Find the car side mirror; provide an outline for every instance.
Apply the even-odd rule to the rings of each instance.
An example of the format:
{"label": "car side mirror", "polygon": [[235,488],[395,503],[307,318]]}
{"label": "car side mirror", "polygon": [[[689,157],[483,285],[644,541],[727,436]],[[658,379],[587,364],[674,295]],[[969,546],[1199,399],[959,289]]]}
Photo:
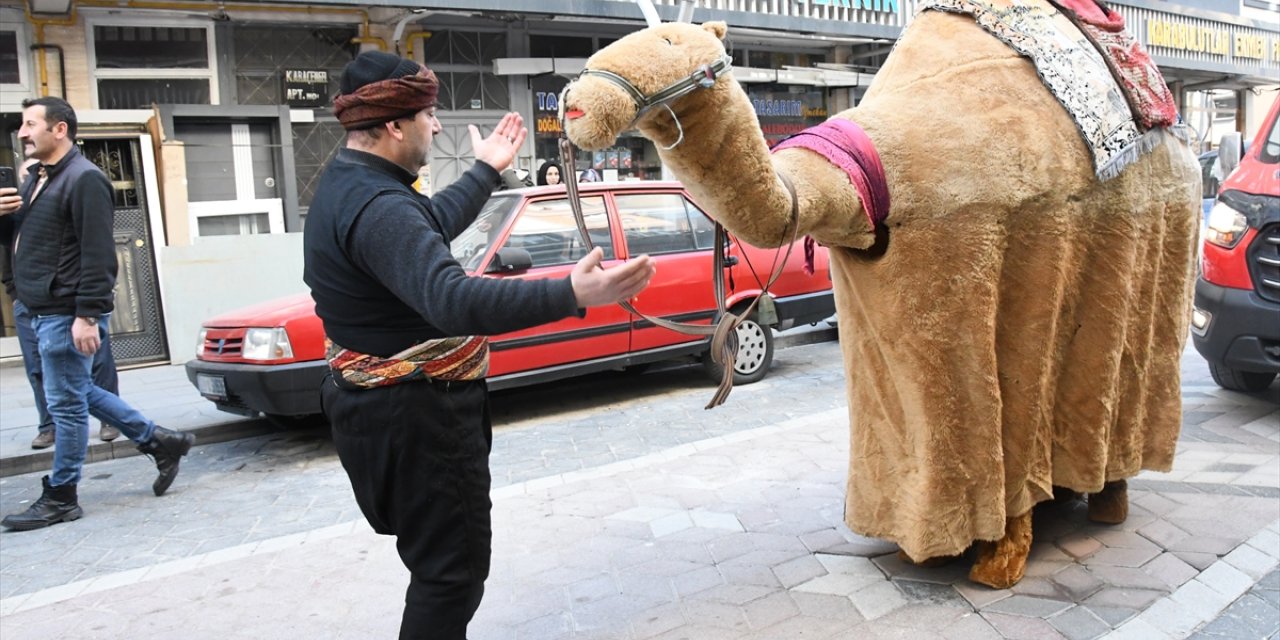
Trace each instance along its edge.
{"label": "car side mirror", "polygon": [[1220,165],[1223,178],[1229,175],[1240,163],[1242,152],[1242,145],[1241,134],[1237,132],[1232,132],[1222,136],[1218,150],[1218,161]]}
{"label": "car side mirror", "polygon": [[533,267],[532,256],[527,250],[515,247],[501,247],[485,270],[485,274],[502,273],[508,273],[527,270]]}

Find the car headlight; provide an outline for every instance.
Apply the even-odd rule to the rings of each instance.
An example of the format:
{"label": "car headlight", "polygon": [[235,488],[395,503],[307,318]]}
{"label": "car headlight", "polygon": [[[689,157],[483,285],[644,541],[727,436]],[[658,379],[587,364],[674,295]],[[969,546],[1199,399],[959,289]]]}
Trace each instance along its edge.
{"label": "car headlight", "polygon": [[1239,243],[1249,227],[1245,215],[1226,204],[1220,201],[1215,203],[1209,214],[1205,240],[1215,245],[1230,249]]}
{"label": "car headlight", "polygon": [[198,333],[198,338],[195,352],[197,357],[203,355],[208,331],[202,328]]}
{"label": "car headlight", "polygon": [[241,356],[245,359],[252,360],[265,360],[288,359],[293,358],[293,353],[287,333],[284,328],[251,328],[246,331],[242,344]]}

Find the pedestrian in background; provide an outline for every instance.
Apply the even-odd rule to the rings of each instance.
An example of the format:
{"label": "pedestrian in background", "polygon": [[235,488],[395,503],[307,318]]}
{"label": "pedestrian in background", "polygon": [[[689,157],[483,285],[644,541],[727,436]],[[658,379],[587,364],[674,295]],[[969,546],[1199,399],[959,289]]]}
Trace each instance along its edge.
{"label": "pedestrian in background", "polygon": [[[9,529],[30,530],[82,517],[76,492],[88,446],[88,414],[116,426],[154,460],[160,474],[151,486],[157,496],[164,494],[176,477],[181,459],[192,447],[194,436],[160,428],[116,395],[94,384],[91,374],[94,354],[101,348],[113,303],[113,291],[117,269],[113,231],[114,210],[111,185],[102,171],[80,153],[74,142],[77,129],[76,111],[62,98],[48,97],[24,100],[19,136],[25,155],[38,161],[16,200],[11,195],[0,199],[0,241],[11,247],[16,298],[30,311],[41,362],[43,389],[56,433],[51,474],[42,478],[43,493],[26,511],[4,517],[0,524]],[[21,217],[21,229],[15,223],[15,213]]]}
{"label": "pedestrian in background", "polygon": [[537,174],[537,183],[539,186],[546,185],[557,185],[562,183],[562,171],[559,164],[551,160],[546,160],[539,168]]}
{"label": "pedestrian in background", "polygon": [[[46,404],[43,388],[42,369],[35,334],[31,324],[31,315],[26,307],[17,298],[12,275],[12,248],[9,243],[4,243],[3,251],[2,275],[0,279],[12,304],[17,336],[26,375],[32,390],[38,417],[37,433],[30,446],[37,450],[48,448],[54,444],[54,426]],[[118,396],[118,378],[108,332],[104,336],[101,348],[93,357],[93,378],[95,384]],[[110,425],[100,423],[99,439],[109,442],[119,437],[119,431]],[[29,178],[31,168],[38,163],[33,157],[22,164],[20,174]],[[15,236],[21,225],[21,215],[16,213],[13,223]],[[0,188],[0,195],[17,195],[17,189],[6,191]]]}
{"label": "pedestrian in background", "polygon": [[441,127],[435,115],[438,84],[434,74],[414,61],[379,51],[360,53],[343,71],[333,113],[348,132],[346,145],[324,171],[304,231],[304,276],[327,334],[330,372],[321,385],[322,407],[332,426],[334,443],[360,508],[376,532],[395,536],[400,557],[410,573],[399,637],[462,640],[481,599],[490,564],[491,541],[489,457],[492,439],[487,387],[488,343],[486,337],[585,313],[584,308],[631,297],[641,290],[655,270],[647,255],[606,270],[599,249],[582,259],[567,278],[522,280],[470,277],[451,255],[448,243],[477,217],[498,179],[497,168],[508,166],[528,133],[519,114],[507,113],[486,139],[469,127],[476,163],[451,185],[427,199],[409,188]]}

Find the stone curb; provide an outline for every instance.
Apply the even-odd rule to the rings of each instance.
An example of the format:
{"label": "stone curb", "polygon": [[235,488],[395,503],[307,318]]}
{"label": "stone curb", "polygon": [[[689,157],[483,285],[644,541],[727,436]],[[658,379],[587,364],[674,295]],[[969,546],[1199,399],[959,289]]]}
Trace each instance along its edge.
{"label": "stone curb", "polygon": [[[202,445],[252,437],[277,432],[281,429],[264,418],[231,418],[227,421],[195,428],[178,430],[196,435],[196,445]],[[8,477],[51,469],[54,447],[42,450],[26,452],[0,459],[0,477]],[[117,440],[110,442],[95,441],[90,444],[85,464],[142,455],[132,441],[122,435]]]}

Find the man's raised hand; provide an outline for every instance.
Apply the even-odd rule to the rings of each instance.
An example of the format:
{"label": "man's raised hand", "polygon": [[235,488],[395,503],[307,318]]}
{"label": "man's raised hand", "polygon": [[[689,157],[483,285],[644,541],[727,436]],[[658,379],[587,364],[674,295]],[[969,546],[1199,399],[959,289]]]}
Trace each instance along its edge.
{"label": "man's raised hand", "polygon": [[643,255],[607,269],[602,269],[603,249],[596,247],[576,264],[571,274],[572,287],[579,307],[583,308],[608,304],[632,298],[647,286],[656,271],[656,264],[649,256]]}

